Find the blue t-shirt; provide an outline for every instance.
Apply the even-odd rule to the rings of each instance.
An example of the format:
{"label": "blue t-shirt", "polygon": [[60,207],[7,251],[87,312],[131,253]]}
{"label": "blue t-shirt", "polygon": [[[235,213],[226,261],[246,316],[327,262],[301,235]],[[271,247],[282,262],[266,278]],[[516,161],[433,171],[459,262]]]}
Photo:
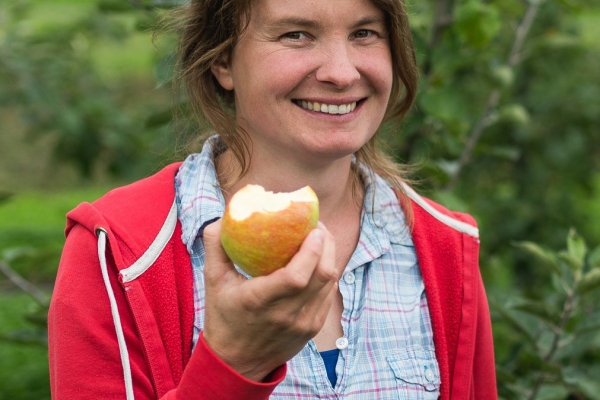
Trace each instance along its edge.
{"label": "blue t-shirt", "polygon": [[335,388],[337,378],[335,370],[340,351],[339,349],[333,349],[321,352],[320,353],[324,362],[328,378],[330,381],[333,388]]}

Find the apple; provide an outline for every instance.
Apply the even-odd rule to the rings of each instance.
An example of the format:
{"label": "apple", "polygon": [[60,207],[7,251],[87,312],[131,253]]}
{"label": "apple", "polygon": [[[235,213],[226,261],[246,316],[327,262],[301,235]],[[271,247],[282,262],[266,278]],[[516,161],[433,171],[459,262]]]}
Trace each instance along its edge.
{"label": "apple", "polygon": [[258,185],[247,185],[234,194],[226,208],[222,221],[221,234],[221,242],[226,253],[234,264],[253,277],[265,275],[285,266],[298,251],[305,238],[317,225],[319,217],[319,209],[318,198],[312,189],[308,186],[290,193],[273,193]]}

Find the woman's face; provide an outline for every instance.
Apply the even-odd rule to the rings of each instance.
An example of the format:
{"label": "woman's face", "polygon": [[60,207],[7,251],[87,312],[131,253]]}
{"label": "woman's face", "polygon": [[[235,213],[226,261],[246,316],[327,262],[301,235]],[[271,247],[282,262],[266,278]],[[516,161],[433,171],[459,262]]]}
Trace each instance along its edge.
{"label": "woman's face", "polygon": [[229,64],[214,65],[213,72],[224,89],[234,91],[237,122],[252,138],[254,156],[275,156],[287,161],[295,160],[312,163],[342,158],[353,154],[375,134],[385,114],[393,79],[391,57],[384,13],[368,0],[332,0],[320,1],[258,0],[253,6],[249,25],[236,46]]}

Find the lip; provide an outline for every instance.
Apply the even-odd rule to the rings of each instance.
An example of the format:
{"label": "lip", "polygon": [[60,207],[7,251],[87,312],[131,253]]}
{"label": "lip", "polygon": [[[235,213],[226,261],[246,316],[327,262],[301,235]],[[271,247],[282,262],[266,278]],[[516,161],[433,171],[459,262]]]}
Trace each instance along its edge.
{"label": "lip", "polygon": [[296,102],[304,101],[311,102],[315,102],[333,105],[342,105],[357,102],[357,103],[367,98],[365,97],[350,97],[333,99],[321,98],[312,97],[310,98],[294,98],[293,101]]}

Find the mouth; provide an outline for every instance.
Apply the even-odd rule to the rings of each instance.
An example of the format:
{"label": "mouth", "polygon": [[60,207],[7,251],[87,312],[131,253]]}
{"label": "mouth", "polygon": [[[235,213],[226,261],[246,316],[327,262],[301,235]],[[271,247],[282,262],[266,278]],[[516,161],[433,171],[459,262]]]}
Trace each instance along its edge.
{"label": "mouth", "polygon": [[359,104],[364,100],[355,101],[344,104],[330,104],[317,102],[313,101],[299,100],[293,100],[294,103],[304,109],[316,112],[327,114],[347,114],[351,112],[356,108],[357,104]]}

